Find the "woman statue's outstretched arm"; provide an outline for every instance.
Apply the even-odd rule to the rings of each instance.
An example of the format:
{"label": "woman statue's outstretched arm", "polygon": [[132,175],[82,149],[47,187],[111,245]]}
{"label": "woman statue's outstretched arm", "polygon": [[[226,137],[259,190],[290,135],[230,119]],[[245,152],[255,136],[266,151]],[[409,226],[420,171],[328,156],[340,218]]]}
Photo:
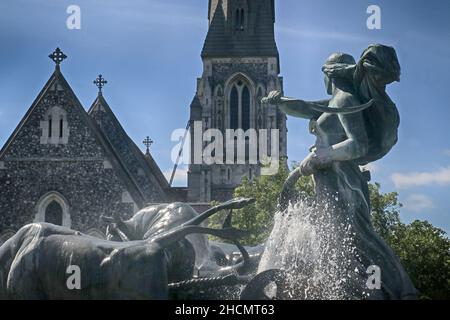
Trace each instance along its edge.
{"label": "woman statue's outstretched arm", "polygon": [[262,103],[266,103],[270,104],[277,105],[283,113],[292,116],[299,118],[310,119],[317,119],[321,116],[322,112],[318,111],[313,108],[313,105],[318,105],[327,106],[329,101],[330,100],[326,100],[314,102],[309,102],[297,99],[282,97],[281,92],[277,91],[271,91],[268,96],[262,99]]}
{"label": "woman statue's outstretched arm", "polygon": [[285,113],[292,116],[308,119],[317,119],[324,113],[343,115],[348,114],[358,113],[372,106],[377,101],[373,99],[366,103],[361,105],[349,106],[328,107],[330,100],[325,100],[310,102],[292,98],[283,97],[279,91],[272,91],[269,96],[262,99],[262,102],[272,104],[279,106],[280,110]]}

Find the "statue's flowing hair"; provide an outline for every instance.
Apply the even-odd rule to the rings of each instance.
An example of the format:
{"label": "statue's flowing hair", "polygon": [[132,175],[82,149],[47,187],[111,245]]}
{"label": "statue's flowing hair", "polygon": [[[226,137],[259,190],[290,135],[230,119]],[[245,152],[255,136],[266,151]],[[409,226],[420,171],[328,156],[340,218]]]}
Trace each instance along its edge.
{"label": "statue's flowing hair", "polygon": [[387,154],[398,141],[398,129],[400,122],[400,117],[396,106],[386,92],[386,85],[396,81],[400,81],[400,75],[401,71],[397,56],[394,48],[378,44],[374,44],[369,46],[363,53],[357,65],[354,60],[350,55],[342,54],[335,54],[328,59],[322,69],[325,74],[331,78],[343,79],[352,84],[354,94],[360,99],[362,103],[366,103],[373,99],[375,102],[371,107],[364,110],[363,113],[367,132],[369,139],[369,151],[365,156],[357,160],[358,164],[363,165],[378,160]]}

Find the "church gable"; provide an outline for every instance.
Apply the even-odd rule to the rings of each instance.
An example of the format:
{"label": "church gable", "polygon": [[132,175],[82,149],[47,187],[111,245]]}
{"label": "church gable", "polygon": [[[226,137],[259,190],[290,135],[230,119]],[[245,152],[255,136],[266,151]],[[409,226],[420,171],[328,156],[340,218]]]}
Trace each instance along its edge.
{"label": "church gable", "polygon": [[124,184],[134,200],[139,206],[143,206],[146,201],[145,196],[128,171],[126,166],[114,151],[112,145],[105,138],[100,129],[87,113],[62,74],[58,66],[43,89],[3,148],[0,157],[2,163],[7,169],[11,162],[24,161],[49,161],[101,163],[103,167],[114,169],[115,174]]}
{"label": "church gable", "polygon": [[101,146],[97,142],[92,130],[92,126],[86,113],[60,71],[57,68],[40,94],[5,145],[0,156],[2,160],[30,158],[45,158],[49,159],[58,158],[100,158],[104,157]]}
{"label": "church gable", "polygon": [[50,57],[57,63],[55,71],[2,149],[0,156],[0,188],[2,192],[0,199],[0,234],[5,227],[15,230],[28,223],[46,221],[66,226],[86,232],[93,228],[97,229],[103,224],[100,215],[118,215],[129,217],[146,203],[146,198],[107,138],[95,121],[89,116],[62,75],[60,70],[58,57],[63,53],[58,49]]}

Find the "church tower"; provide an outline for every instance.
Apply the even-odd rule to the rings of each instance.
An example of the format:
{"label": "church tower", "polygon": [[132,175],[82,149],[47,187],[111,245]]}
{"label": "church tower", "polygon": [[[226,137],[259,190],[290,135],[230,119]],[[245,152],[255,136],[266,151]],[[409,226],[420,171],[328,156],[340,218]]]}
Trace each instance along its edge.
{"label": "church tower", "polygon": [[[245,163],[227,163],[227,149],[224,141],[223,164],[210,164],[194,162],[196,137],[195,129],[200,122],[203,132],[209,129],[219,129],[225,138],[227,129],[241,130],[255,129],[257,133],[261,129],[266,129],[270,132],[266,137],[270,156],[271,144],[270,130],[279,129],[278,152],[281,158],[286,156],[286,117],[275,106],[261,104],[261,98],[273,90],[284,91],[280,70],[279,56],[274,34],[275,14],[275,0],[209,0],[209,28],[201,55],[203,63],[203,75],[197,81],[197,91],[191,105],[191,133],[191,163],[188,174],[188,202],[197,202],[224,201],[232,198],[234,189],[241,183],[244,176],[251,180],[261,173],[260,158],[254,164],[246,157]],[[247,137],[245,141],[247,153],[253,143]],[[209,143],[202,143],[204,148]]]}

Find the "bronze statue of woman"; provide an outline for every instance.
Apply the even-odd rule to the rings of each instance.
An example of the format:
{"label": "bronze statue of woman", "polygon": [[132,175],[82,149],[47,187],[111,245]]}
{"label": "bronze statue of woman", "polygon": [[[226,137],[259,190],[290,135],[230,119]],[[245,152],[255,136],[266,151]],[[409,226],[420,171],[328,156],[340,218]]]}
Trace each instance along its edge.
{"label": "bronze statue of woman", "polygon": [[[326,200],[333,194],[337,194],[342,213],[349,218],[355,237],[355,244],[358,258],[365,269],[373,265],[380,266],[382,289],[369,295],[361,296],[365,288],[355,293],[355,297],[379,299],[405,299],[417,297],[417,292],[399,260],[392,250],[373,229],[370,214],[371,210],[368,185],[370,173],[359,168],[385,156],[397,142],[397,134],[399,123],[399,115],[396,107],[385,91],[386,85],[400,79],[400,66],[394,48],[381,45],[371,45],[363,53],[358,64],[350,54],[335,53],[327,59],[322,69],[325,75],[325,86],[332,99],[315,102],[308,102],[296,99],[283,97],[280,92],[273,91],[262,102],[278,105],[281,111],[289,115],[310,120],[310,130],[317,138],[315,146],[311,147],[311,152],[287,180],[281,198],[282,209],[286,208],[294,184],[301,175],[313,175],[317,200]],[[364,269],[359,281],[367,277]]]}

